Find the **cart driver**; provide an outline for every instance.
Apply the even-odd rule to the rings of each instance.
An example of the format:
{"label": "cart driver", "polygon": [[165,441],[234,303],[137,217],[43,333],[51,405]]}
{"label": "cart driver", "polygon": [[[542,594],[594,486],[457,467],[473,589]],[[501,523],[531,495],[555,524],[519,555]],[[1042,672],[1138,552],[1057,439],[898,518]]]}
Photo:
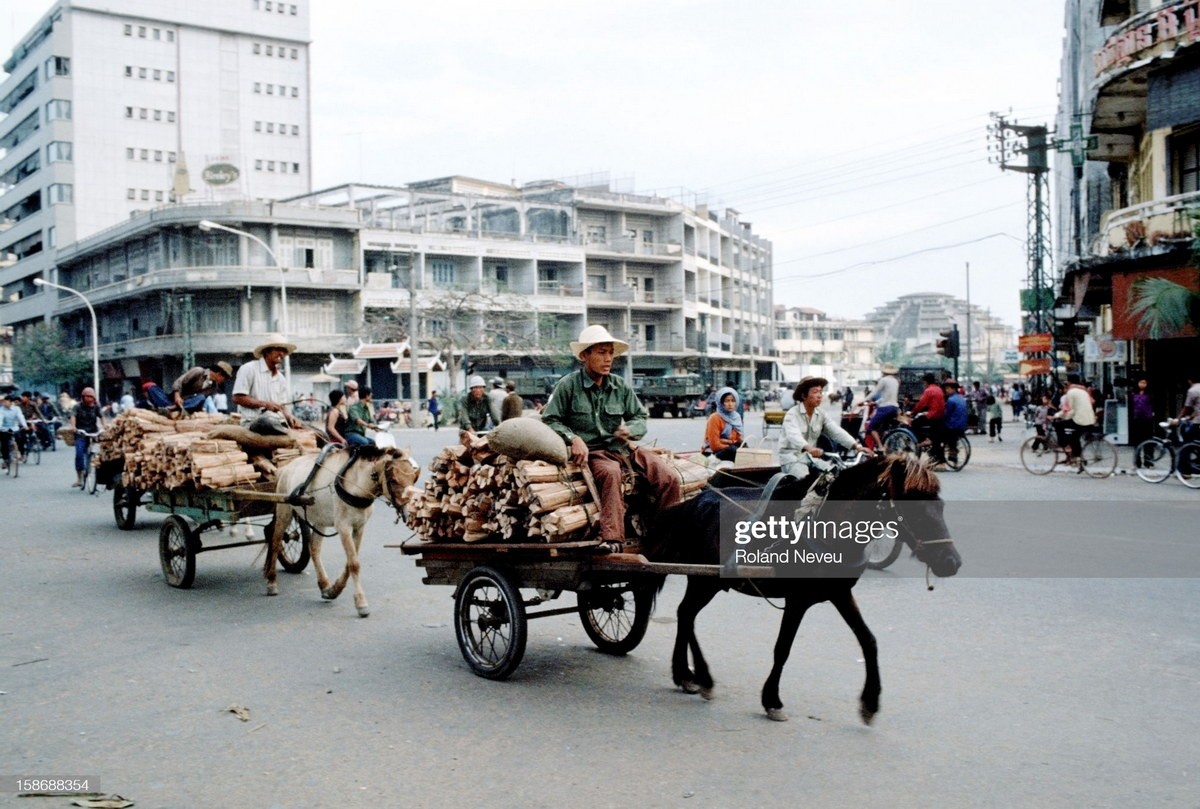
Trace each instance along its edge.
{"label": "cart driver", "polygon": [[569,346],[584,367],[562,378],[555,386],[552,396],[542,412],[542,420],[564,439],[572,460],[579,465],[587,464],[595,478],[599,494],[601,541],[609,552],[620,551],[624,539],[626,506],[622,488],[622,479],[627,470],[648,483],[649,496],[660,512],[680,501],[680,476],[659,456],[631,443],[645,436],[647,412],[633,390],[621,377],[611,374],[613,360],[628,351],[629,344],[615,338],[601,325],[588,325]]}
{"label": "cart driver", "polygon": [[255,361],[244,364],[238,370],[233,389],[233,400],[245,426],[266,413],[279,413],[292,428],[298,428],[301,424],[289,413],[290,395],[289,381],[283,373],[282,364],[284,357],[295,351],[295,345],[288,342],[282,335],[272,334],[252,351]]}

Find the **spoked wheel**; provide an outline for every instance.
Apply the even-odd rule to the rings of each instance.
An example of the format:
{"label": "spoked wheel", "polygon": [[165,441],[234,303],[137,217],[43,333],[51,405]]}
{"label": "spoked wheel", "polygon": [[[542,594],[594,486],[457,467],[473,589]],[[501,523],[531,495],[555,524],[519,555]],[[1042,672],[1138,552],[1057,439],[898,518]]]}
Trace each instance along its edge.
{"label": "spoked wheel", "polygon": [[897,537],[890,538],[886,537],[871,540],[867,545],[865,551],[865,563],[868,568],[875,570],[883,570],[892,564],[899,556],[902,550],[903,544]]}
{"label": "spoked wheel", "polygon": [[488,566],[480,566],[469,572],[460,584],[455,599],[455,630],[460,649],[467,663],[478,676],[496,680],[505,679],[515,671],[524,655],[527,635],[527,622],[524,604],[517,589],[504,574]]}
{"label": "spoked wheel", "polygon": [[1156,438],[1152,438],[1140,443],[1135,449],[1134,456],[1135,472],[1141,480],[1151,483],[1159,483],[1169,477],[1175,468],[1175,453],[1173,448],[1165,442]]}
{"label": "spoked wheel", "polygon": [[601,652],[613,655],[624,655],[638,646],[644,637],[650,618],[652,599],[652,592],[644,587],[638,587],[628,582],[598,584],[590,590],[578,593],[579,614],[585,632]]}
{"label": "spoked wheel", "polygon": [[98,469],[91,464],[91,458],[89,455],[88,464],[88,475],[85,479],[85,488],[91,495],[96,495],[100,485],[98,479]]}
{"label": "spoked wheel", "polygon": [[1194,443],[1189,443],[1181,447],[1177,456],[1176,475],[1185,486],[1195,489],[1200,488],[1200,444]]}
{"label": "spoked wheel", "polygon": [[125,486],[118,477],[113,489],[113,507],[116,525],[121,530],[131,530],[135,527],[137,506],[140,500],[140,492],[135,488]]}
{"label": "spoked wheel", "polygon": [[1020,454],[1021,463],[1028,472],[1037,475],[1045,475],[1053,471],[1057,463],[1057,453],[1054,448],[1047,445],[1047,440],[1037,436],[1033,436],[1025,440],[1021,447]]}
{"label": "spoked wheel", "polygon": [[1115,447],[1106,440],[1100,437],[1095,436],[1084,439],[1081,446],[1081,454],[1086,473],[1093,478],[1107,478],[1114,473],[1117,461],[1117,455]]}
{"label": "spoked wheel", "polygon": [[887,454],[907,454],[916,455],[918,450],[918,443],[914,434],[905,429],[895,429],[886,436],[883,443],[884,449]]}
{"label": "spoked wheel", "polygon": [[159,535],[159,544],[160,560],[165,578],[170,586],[183,589],[191,588],[195,575],[195,560],[197,539],[195,533],[184,519],[176,515],[169,515],[162,526]]}
{"label": "spoked wheel", "polygon": [[[282,545],[278,559],[281,567],[287,572],[293,574],[302,573],[310,561],[310,542],[311,530],[307,524],[301,522],[293,517],[290,521],[284,535]],[[267,526],[266,538],[269,542],[273,526],[273,522]]]}
{"label": "spoked wheel", "polygon": [[27,442],[26,453],[26,463],[30,463],[36,465],[40,465],[42,451],[40,439],[35,434],[32,439]]}
{"label": "spoked wheel", "polygon": [[964,436],[959,436],[954,447],[949,450],[946,454],[945,461],[948,468],[954,471],[960,471],[968,464],[971,454],[971,446],[969,440]]}

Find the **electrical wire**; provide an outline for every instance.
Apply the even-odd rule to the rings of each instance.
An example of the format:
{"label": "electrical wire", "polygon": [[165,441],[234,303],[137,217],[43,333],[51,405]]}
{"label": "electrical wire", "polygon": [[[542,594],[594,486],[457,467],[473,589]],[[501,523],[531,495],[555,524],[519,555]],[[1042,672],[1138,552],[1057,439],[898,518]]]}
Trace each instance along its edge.
{"label": "electrical wire", "polygon": [[980,237],[964,241],[930,247],[899,255],[880,259],[860,262],[834,270],[809,274],[794,274],[774,277],[775,284],[787,281],[806,280],[828,277],[841,274],[858,268],[890,263],[925,254],[964,246],[977,243],[999,237],[1006,237],[1022,244],[1026,241],[1005,232],[996,232]]}

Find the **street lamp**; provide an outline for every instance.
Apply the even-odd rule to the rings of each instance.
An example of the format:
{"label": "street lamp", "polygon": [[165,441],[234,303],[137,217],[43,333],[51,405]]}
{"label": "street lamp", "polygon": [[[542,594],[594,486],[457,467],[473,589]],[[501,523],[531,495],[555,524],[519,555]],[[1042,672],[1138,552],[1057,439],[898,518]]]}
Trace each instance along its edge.
{"label": "street lamp", "polygon": [[[201,220],[198,224],[199,229],[206,232],[213,230],[220,230],[251,239],[263,247],[271,258],[280,272],[280,280],[282,315],[281,319],[282,333],[285,338],[289,338],[288,309],[285,276],[286,269],[282,264],[273,250],[269,247],[265,241],[251,233],[209,220]],[[290,351],[284,358],[284,368],[285,378],[288,383],[290,399]]]}
{"label": "street lamp", "polygon": [[91,316],[92,326],[93,372],[93,388],[96,392],[97,402],[99,402],[100,393],[99,374],[98,325],[95,311],[90,302],[83,294],[73,288],[47,281],[41,278],[37,278],[32,281],[37,286],[44,286],[54,288],[74,294],[84,302]]}

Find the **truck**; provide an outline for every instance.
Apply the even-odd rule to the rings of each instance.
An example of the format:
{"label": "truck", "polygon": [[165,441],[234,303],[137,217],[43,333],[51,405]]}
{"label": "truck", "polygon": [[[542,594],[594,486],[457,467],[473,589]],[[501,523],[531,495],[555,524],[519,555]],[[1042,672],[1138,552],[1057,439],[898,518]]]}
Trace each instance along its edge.
{"label": "truck", "polygon": [[669,413],[676,418],[691,417],[696,414],[695,403],[706,396],[706,388],[700,376],[696,374],[657,376],[634,376],[634,387],[640,399],[647,408],[652,418],[660,418]]}
{"label": "truck", "polygon": [[897,376],[899,383],[899,395],[902,406],[906,399],[909,407],[919,399],[925,388],[923,378],[925,374],[932,373],[939,382],[949,378],[952,374],[940,366],[900,366]]}

